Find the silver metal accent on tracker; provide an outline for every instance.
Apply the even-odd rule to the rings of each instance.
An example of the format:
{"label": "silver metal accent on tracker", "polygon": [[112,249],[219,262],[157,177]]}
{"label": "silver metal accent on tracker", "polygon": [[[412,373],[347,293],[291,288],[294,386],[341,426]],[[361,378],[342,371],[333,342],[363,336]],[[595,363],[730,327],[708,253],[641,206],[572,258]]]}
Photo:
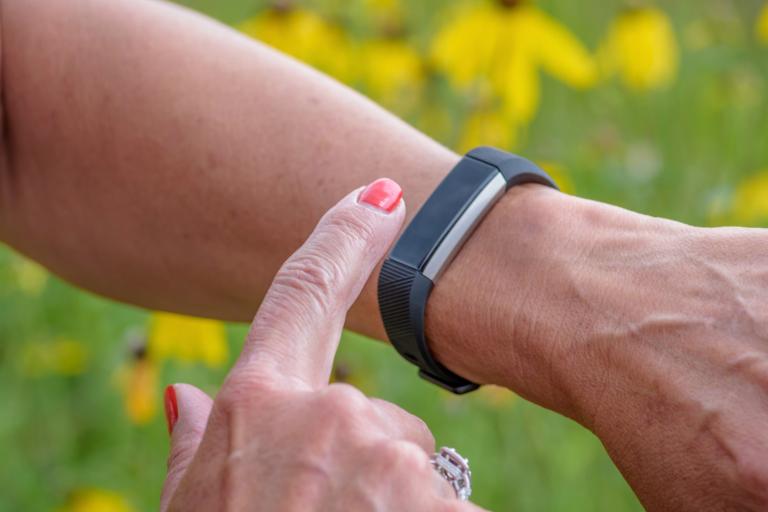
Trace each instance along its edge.
{"label": "silver metal accent on tracker", "polygon": [[427,263],[422,274],[434,282],[438,279],[441,274],[450,263],[469,236],[491,208],[502,196],[506,189],[506,182],[500,172],[496,174],[479,193],[466,209],[434,252]]}
{"label": "silver metal accent on tracker", "polygon": [[469,461],[461,456],[455,449],[448,447],[442,447],[439,452],[432,455],[430,459],[433,467],[453,488],[458,499],[462,501],[467,501],[471,495],[471,472],[469,468]]}

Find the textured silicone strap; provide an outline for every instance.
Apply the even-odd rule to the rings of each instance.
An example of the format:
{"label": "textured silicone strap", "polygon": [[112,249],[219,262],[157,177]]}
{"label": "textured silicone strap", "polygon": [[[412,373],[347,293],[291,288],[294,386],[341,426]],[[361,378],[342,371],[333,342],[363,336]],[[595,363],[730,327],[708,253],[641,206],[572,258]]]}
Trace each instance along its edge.
{"label": "textured silicone strap", "polygon": [[[557,188],[547,174],[527,159],[489,147],[480,147],[467,154],[438,186],[407,227],[383,264],[378,283],[379,306],[386,330],[392,344],[402,356],[420,368],[419,376],[457,394],[470,392],[479,386],[448,370],[432,356],[425,336],[424,323],[426,304],[434,284],[430,277],[435,278],[450,262],[455,253],[503,190],[493,195],[495,185],[503,178],[504,190],[522,183],[536,183]],[[463,236],[451,236],[461,230]]]}

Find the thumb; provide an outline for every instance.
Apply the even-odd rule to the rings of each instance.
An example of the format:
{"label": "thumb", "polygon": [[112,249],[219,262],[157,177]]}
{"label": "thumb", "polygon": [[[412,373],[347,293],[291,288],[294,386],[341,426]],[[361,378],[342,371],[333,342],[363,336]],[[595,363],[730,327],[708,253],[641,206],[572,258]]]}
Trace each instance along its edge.
{"label": "thumb", "polygon": [[167,476],[163,487],[160,511],[165,512],[172,498],[188,467],[192,461],[204,434],[213,402],[209,396],[197,388],[187,384],[175,384],[167,387],[165,393],[165,409],[169,432],[171,437]]}

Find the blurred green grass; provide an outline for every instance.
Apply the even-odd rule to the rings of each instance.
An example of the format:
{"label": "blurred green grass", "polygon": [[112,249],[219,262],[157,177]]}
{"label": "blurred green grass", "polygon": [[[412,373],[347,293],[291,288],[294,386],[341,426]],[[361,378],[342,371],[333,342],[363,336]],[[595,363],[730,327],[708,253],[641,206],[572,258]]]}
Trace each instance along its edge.
{"label": "blurred green grass", "polygon": [[[747,176],[768,167],[767,48],[756,43],[752,25],[762,2],[681,1],[662,4],[672,20],[681,50],[680,70],[670,88],[644,93],[630,92],[614,81],[587,91],[576,91],[546,76],[542,78],[542,106],[515,149],[533,159],[558,164],[572,181],[577,194],[648,213],[701,225],[713,223],[713,205],[730,195]],[[120,493],[138,510],[156,510],[165,466],[167,435],[161,413],[145,426],[133,425],[126,416],[116,373],[132,360],[130,333],[147,329],[148,313],[98,298],[52,278],[36,293],[25,292],[18,275],[19,257],[4,248],[0,253],[0,451],[5,461],[0,468],[0,511],[55,510],[66,503],[74,490],[85,488],[109,489]],[[384,345],[346,333],[337,360],[350,381],[425,418],[439,443],[456,447],[472,461],[476,502],[493,510],[614,511],[642,509],[594,437],[574,423],[517,398],[491,393],[455,398],[417,379],[414,370]],[[536,4],[567,26],[593,51],[624,2],[614,0],[587,4],[562,0],[543,0]],[[23,368],[28,346],[65,337],[82,343],[88,355],[85,371],[67,376],[53,371],[34,376]],[[447,6],[442,1],[410,2],[404,11],[407,42],[424,54]],[[155,393],[158,404],[163,383],[190,381],[214,394],[227,370],[173,362],[163,366]],[[362,3],[337,0],[318,1],[302,4],[342,24],[354,37],[365,37],[366,11]],[[186,4],[232,25],[259,13],[266,3],[243,0],[186,0]],[[428,85],[440,106],[456,124],[462,123],[462,97],[438,79]],[[450,130],[433,130],[411,111],[401,115],[447,144],[453,144]],[[228,326],[231,354],[237,354],[244,334],[244,326]],[[703,30],[710,42],[702,47],[694,42]]]}

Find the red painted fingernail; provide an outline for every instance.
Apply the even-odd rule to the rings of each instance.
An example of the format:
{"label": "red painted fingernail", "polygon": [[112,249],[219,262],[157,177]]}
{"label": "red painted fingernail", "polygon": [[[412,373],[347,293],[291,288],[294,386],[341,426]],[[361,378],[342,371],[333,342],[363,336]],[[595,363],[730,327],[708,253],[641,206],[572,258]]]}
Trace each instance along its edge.
{"label": "red painted fingernail", "polygon": [[178,419],[178,406],[174,386],[170,385],[166,389],[164,395],[164,400],[165,412],[169,434],[172,434],[175,425]]}
{"label": "red painted fingernail", "polygon": [[360,195],[358,201],[375,207],[387,213],[391,212],[397,207],[402,197],[402,188],[394,181],[387,178],[382,178],[376,180],[367,186]]}

